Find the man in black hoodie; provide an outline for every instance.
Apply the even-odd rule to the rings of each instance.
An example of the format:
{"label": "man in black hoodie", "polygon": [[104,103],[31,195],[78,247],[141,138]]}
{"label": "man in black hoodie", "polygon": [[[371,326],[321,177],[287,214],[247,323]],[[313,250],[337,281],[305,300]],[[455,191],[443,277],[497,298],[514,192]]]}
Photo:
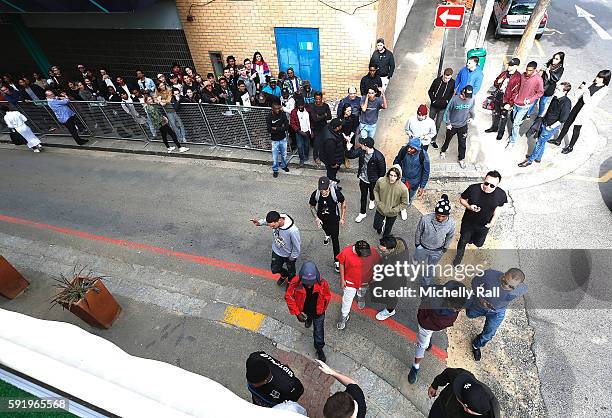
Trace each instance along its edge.
{"label": "man in black hoodie", "polygon": [[277,99],[272,105],[271,113],[266,117],[267,129],[271,136],[272,150],[273,166],[272,166],[274,178],[278,177],[278,159],[280,155],[282,165],[281,168],[286,172],[290,172],[286,162],[287,140],[287,132],[290,125],[285,113],[281,111],[281,106]]}
{"label": "man in black hoodie", "polygon": [[[322,152],[320,156],[321,160],[325,165],[327,172],[327,176],[334,184],[338,183],[336,176],[341,164],[344,162],[344,141],[341,135],[342,125],[342,119],[334,118],[324,129],[322,135],[321,150]],[[342,189],[337,186],[338,191]]]}
{"label": "man in black hoodie", "polygon": [[386,48],[383,38],[379,38],[377,41],[376,49],[371,57],[370,64],[374,64],[378,66],[378,76],[380,76],[382,83],[382,91],[384,92],[394,72],[395,66],[394,57],[392,52]]}
{"label": "man in black hoodie", "polygon": [[[450,68],[446,68],[441,76],[437,77],[432,83],[428,91],[428,93],[430,100],[430,106],[429,117],[436,122],[436,132],[440,132],[440,128],[443,121],[444,112],[449,102],[453,95],[455,85],[455,81],[452,77],[454,71]],[[438,146],[434,138],[430,145],[437,150]]]}
{"label": "man in black hoodie", "polygon": [[356,143],[355,148],[351,149],[353,145],[349,142],[346,144],[348,152],[347,157],[350,159],[359,158],[359,165],[357,175],[358,176],[361,195],[360,200],[360,212],[354,222],[360,223],[367,215],[366,208],[369,193],[369,210],[375,209],[374,191],[374,187],[378,179],[386,175],[386,164],[384,155],[379,150],[374,148],[374,141],[371,137],[367,137]]}

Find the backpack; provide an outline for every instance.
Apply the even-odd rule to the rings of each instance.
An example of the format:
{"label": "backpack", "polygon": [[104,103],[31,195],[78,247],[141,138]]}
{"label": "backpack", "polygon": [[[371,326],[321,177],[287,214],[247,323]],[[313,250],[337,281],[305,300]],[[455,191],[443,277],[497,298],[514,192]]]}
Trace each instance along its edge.
{"label": "backpack", "polygon": [[[337,196],[336,193],[336,186],[334,185],[330,187],[330,194],[332,198],[332,199],[336,205],[336,215],[339,215],[338,202]],[[320,190],[317,189],[315,193],[315,200],[318,206],[320,195]]]}

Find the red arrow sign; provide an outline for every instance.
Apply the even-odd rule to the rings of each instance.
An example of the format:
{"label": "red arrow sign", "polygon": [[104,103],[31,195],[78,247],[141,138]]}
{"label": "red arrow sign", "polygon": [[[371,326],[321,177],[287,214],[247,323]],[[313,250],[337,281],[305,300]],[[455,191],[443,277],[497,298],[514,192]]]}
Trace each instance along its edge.
{"label": "red arrow sign", "polygon": [[462,26],[464,17],[465,10],[465,6],[451,5],[439,5],[436,10],[436,14],[435,18],[434,27],[456,28],[460,28]]}

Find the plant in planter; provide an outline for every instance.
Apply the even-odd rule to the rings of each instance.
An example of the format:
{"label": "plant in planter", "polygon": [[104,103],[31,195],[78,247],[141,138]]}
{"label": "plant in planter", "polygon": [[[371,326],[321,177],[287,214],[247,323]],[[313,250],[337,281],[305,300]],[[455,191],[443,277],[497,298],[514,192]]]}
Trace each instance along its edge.
{"label": "plant in planter", "polygon": [[54,280],[58,283],[54,286],[61,290],[51,300],[52,306],[61,305],[64,309],[68,309],[78,317],[93,327],[107,329],[111,327],[121,311],[121,307],[110,293],[102,281],[107,277],[94,275],[91,271],[84,273],[85,267],[77,271],[76,265],[73,270],[72,277],[68,278],[61,274],[59,279]]}

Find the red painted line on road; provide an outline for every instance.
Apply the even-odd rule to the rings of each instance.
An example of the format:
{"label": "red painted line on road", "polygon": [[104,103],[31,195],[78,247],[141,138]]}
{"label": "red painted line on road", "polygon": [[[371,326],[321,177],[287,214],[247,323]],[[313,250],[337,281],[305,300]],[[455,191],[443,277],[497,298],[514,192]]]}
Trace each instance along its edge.
{"label": "red painted line on road", "polygon": [[[74,236],[93,241],[97,241],[127,248],[142,250],[159,254],[166,255],[200,264],[216,267],[227,270],[243,273],[276,281],[277,276],[267,270],[204,256],[196,255],[130,241],[118,239],[57,226],[0,214],[0,221],[27,226],[43,230],[48,230],[66,235]],[[416,342],[416,333],[410,328],[391,319],[378,322],[375,318],[377,311],[368,307],[362,310],[358,309],[353,302],[353,311],[374,320],[382,326],[386,327],[410,342]],[[447,354],[445,350],[433,344],[431,353],[442,362],[446,362]],[[342,296],[332,292],[332,300],[338,303],[342,302]]]}

